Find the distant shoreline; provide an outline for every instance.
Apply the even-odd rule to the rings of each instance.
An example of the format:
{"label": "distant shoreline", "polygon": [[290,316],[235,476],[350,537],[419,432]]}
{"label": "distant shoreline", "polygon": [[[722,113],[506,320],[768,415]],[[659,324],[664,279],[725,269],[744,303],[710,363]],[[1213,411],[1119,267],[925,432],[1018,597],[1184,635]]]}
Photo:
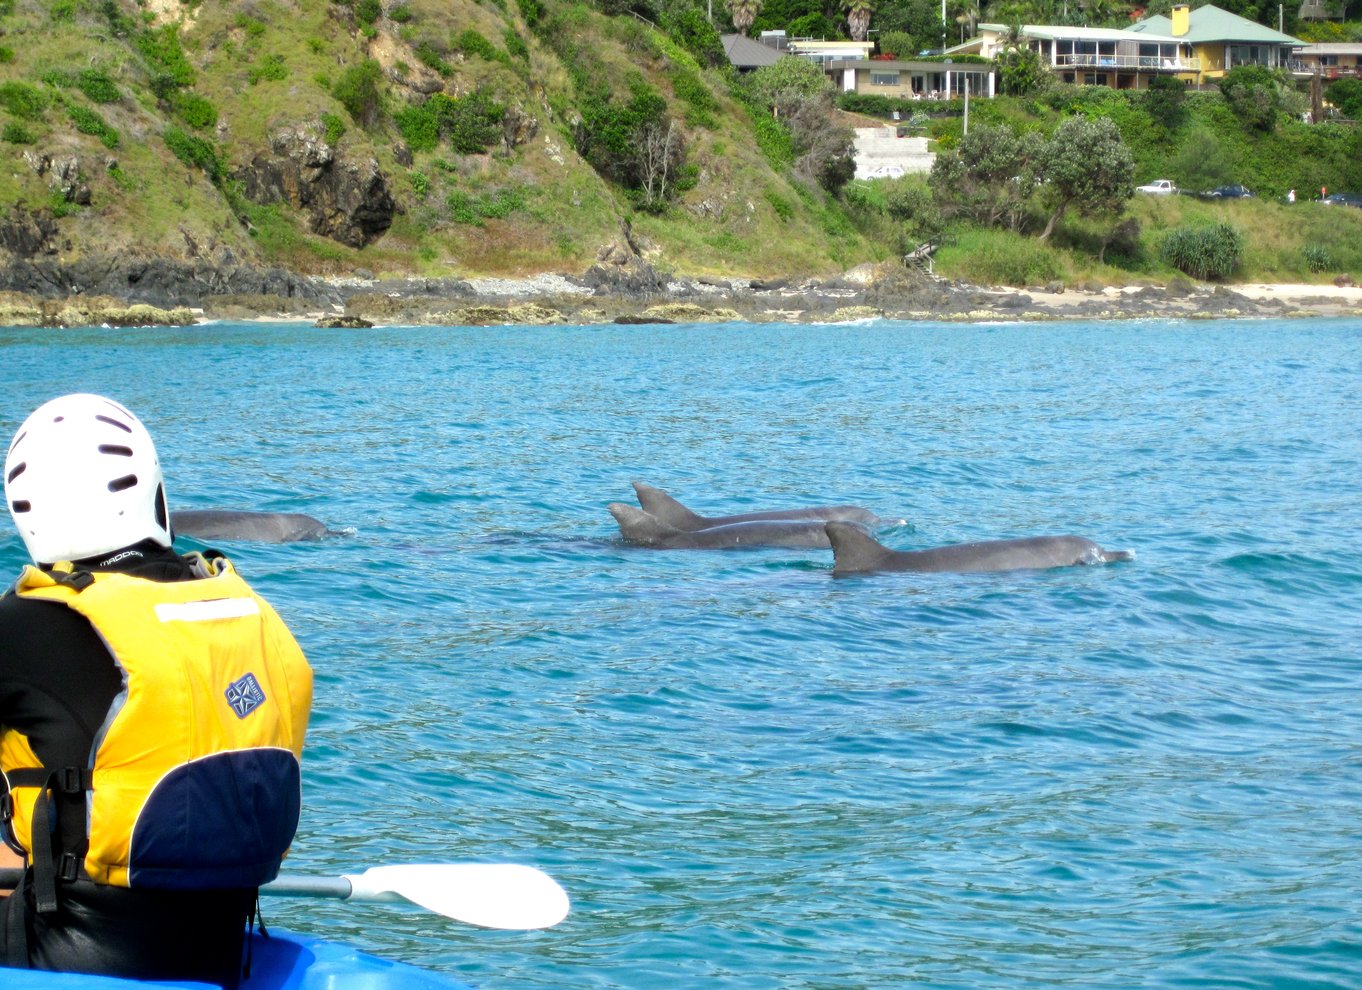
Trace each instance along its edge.
{"label": "distant shoreline", "polygon": [[1282,318],[1362,316],[1362,286],[1285,283],[1202,284],[1179,279],[1162,286],[1069,287],[1054,283],[1042,288],[984,287],[922,275],[895,263],[861,265],[831,279],[759,279],[674,276],[639,263],[622,266],[595,266],[582,277],[552,272],[520,278],[377,278],[367,273],[341,278],[296,275],[278,270],[157,268],[148,275],[112,272],[99,284],[82,283],[79,272],[47,272],[41,288],[18,291],[14,277],[7,280],[11,291],[0,291],[0,326],[103,326],[191,325],[221,321],[302,322],[360,327],[391,325],[532,325],[620,323],[651,324],[713,322],[831,323],[874,318],[947,322],[1041,322],[1063,320]]}

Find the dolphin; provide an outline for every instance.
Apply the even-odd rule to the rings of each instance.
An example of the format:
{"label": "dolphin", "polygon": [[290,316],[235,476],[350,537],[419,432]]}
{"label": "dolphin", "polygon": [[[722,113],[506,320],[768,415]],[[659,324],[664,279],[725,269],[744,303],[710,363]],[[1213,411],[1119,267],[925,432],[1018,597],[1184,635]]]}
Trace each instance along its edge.
{"label": "dolphin", "polygon": [[[610,503],[607,508],[617,521],[622,535],[627,541],[663,549],[721,549],[737,547],[829,547],[824,519],[760,519],[714,526],[694,531],[680,530],[635,507],[622,503]],[[859,529],[859,523],[845,523]]]}
{"label": "dolphin", "polygon": [[1076,536],[1048,536],[967,543],[917,551],[895,551],[874,540],[862,527],[829,520],[825,528],[834,553],[833,575],[887,571],[971,573],[1027,569],[1040,569],[1131,560],[1135,558],[1131,551],[1105,550],[1090,540]]}
{"label": "dolphin", "polygon": [[230,510],[178,510],[170,512],[172,531],[176,536],[188,536],[202,541],[225,540],[254,541],[276,543],[315,540],[335,533],[322,522],[306,514],[262,511]]}
{"label": "dolphin", "polygon": [[[695,531],[734,524],[763,521],[834,520],[854,522],[871,528],[887,523],[868,510],[854,505],[821,506],[783,510],[772,510],[717,517],[702,517],[663,491],[639,482],[633,484],[640,506],[660,522],[682,531]],[[901,524],[904,520],[891,520],[891,524]],[[820,544],[808,544],[827,546],[825,541]]]}

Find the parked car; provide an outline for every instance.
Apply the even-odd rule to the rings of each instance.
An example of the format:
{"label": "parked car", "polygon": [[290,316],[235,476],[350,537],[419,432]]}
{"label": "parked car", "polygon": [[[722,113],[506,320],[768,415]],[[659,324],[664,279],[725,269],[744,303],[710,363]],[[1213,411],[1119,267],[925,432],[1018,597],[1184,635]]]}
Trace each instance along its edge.
{"label": "parked car", "polygon": [[1251,198],[1255,195],[1246,187],[1241,184],[1232,184],[1197,193],[1198,198],[1207,199],[1230,199]]}
{"label": "parked car", "polygon": [[1362,208],[1362,194],[1354,193],[1334,193],[1326,196],[1322,202],[1326,205],[1344,205]]}
{"label": "parked car", "polygon": [[1158,179],[1149,183],[1135,187],[1135,191],[1144,193],[1153,194],[1174,195],[1178,193],[1178,189],[1172,180],[1162,179]]}

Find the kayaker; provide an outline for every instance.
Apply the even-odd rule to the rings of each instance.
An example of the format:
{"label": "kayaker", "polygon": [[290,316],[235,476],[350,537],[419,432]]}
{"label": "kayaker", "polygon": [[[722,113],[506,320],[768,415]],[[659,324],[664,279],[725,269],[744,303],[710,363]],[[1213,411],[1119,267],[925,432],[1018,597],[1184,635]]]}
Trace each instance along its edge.
{"label": "kayaker", "polygon": [[176,555],[161,468],[148,430],[129,410],[100,395],[76,394],[54,399],[34,411],[16,433],[5,463],[5,498],[32,561],[0,603],[0,767],[4,772],[3,833],[26,865],[18,892],[0,902],[0,960],[9,966],[154,979],[200,980],[231,988],[239,984],[244,936],[261,885],[274,877],[296,829],[300,809],[299,762],[312,694],[312,671],[286,625],[218,553]]}

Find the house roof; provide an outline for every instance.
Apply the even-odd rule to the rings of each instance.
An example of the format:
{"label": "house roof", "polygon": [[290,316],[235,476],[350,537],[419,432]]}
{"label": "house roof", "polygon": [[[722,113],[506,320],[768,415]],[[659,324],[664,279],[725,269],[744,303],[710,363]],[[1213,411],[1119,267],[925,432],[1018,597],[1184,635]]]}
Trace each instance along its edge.
{"label": "house roof", "polygon": [[740,34],[728,34],[721,37],[726,54],[731,64],[739,68],[756,68],[773,64],[782,57],[782,53],[767,45],[760,43]]}
{"label": "house roof", "polygon": [[1362,55],[1362,43],[1348,43],[1336,42],[1334,43],[1321,43],[1307,44],[1299,49],[1299,54],[1310,55]]}
{"label": "house roof", "polygon": [[[1188,32],[1176,39],[1190,43],[1234,42],[1250,42],[1285,45],[1302,45],[1301,40],[1266,26],[1231,13],[1210,4],[1190,10]],[[1156,15],[1144,19],[1131,26],[1130,31],[1172,36],[1172,21],[1168,16]]]}
{"label": "house roof", "polygon": [[[1024,37],[1028,38],[1050,40],[1062,40],[1118,41],[1131,39],[1131,29],[1081,27],[1077,26],[1043,25],[1024,25],[1021,30]],[[1001,35],[1008,31],[1008,25],[988,23],[977,26],[981,32],[987,31]],[[1170,31],[1168,37],[1159,37],[1152,32],[1141,32],[1139,40],[1176,42],[1182,40],[1172,37]]]}

